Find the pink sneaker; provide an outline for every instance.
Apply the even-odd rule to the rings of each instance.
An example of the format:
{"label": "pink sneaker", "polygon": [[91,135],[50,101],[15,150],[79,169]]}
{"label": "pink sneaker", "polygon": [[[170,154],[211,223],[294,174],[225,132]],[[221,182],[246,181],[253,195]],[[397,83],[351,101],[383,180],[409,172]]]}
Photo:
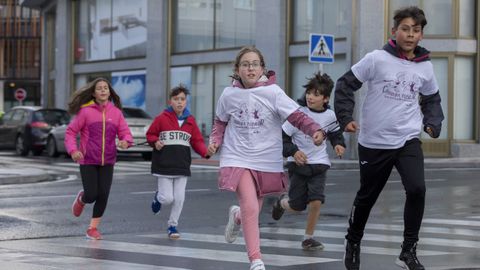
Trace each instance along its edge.
{"label": "pink sneaker", "polygon": [[101,240],[102,238],[101,234],[100,233],[97,229],[98,228],[88,228],[86,233],[86,237],[89,239],[96,240]]}
{"label": "pink sneaker", "polygon": [[81,214],[84,208],[85,205],[86,204],[81,201],[81,197],[83,196],[84,192],[83,190],[80,190],[75,199],[72,205],[72,213],[75,217],[79,217]]}

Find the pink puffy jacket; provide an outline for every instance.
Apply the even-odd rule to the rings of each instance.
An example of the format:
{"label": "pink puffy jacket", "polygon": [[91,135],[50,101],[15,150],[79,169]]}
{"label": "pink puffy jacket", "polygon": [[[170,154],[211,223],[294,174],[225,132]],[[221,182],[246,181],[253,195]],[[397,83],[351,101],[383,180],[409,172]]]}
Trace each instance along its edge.
{"label": "pink puffy jacket", "polygon": [[[118,134],[119,140],[126,140],[130,146],[133,142],[131,133],[122,113],[115,105],[109,102],[102,106],[97,104],[93,100],[83,105],[77,115],[68,126],[65,135],[65,146],[67,151],[70,155],[77,150],[81,151],[85,158],[79,161],[80,164],[97,165],[104,165],[108,164],[113,165],[116,161],[116,138]],[[80,131],[80,145],[77,146],[76,136]]]}

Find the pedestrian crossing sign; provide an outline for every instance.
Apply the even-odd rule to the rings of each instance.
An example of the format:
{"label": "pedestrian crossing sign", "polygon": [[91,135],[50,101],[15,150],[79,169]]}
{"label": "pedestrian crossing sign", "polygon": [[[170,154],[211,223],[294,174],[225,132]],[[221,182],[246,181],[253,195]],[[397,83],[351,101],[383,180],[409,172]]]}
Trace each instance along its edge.
{"label": "pedestrian crossing sign", "polygon": [[334,36],[325,34],[315,34],[311,33],[309,41],[309,62],[314,63],[334,63]]}

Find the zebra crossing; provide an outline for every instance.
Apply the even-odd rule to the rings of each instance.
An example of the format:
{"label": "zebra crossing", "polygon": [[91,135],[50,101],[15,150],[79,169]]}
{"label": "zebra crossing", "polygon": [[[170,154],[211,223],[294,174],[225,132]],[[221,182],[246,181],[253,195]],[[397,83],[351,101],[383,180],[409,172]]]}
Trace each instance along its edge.
{"label": "zebra crossing", "polygon": [[[78,164],[70,160],[64,159],[60,159],[54,162],[47,159],[39,158],[28,158],[11,155],[6,155],[2,152],[2,165],[18,166],[18,164],[23,164],[24,169],[33,168],[42,170],[49,174],[55,175],[56,174],[73,174],[79,172]],[[119,160],[115,166],[114,175],[118,176],[139,175],[147,175],[151,174],[150,171],[151,161],[127,161]],[[191,165],[191,171],[200,171],[205,172],[214,171],[218,171],[218,167],[201,165]]]}
{"label": "zebra crossing", "polygon": [[[242,237],[232,244],[225,243],[222,227],[214,228],[196,228],[192,231],[183,231],[180,240],[169,240],[165,233],[149,233],[104,235],[104,240],[96,241],[87,240],[83,237],[67,237],[5,241],[0,241],[0,269],[126,269],[141,270],[148,269],[181,270],[227,269],[231,270],[248,269],[248,262]],[[296,269],[344,269],[342,259],[344,250],[343,241],[347,224],[339,222],[327,222],[317,226],[316,236],[326,247],[321,251],[304,251],[299,247],[304,231],[299,224],[262,224],[260,230],[263,259],[268,269]],[[460,269],[480,269],[480,262],[467,265],[461,263],[465,258],[477,254],[480,248],[479,221],[472,219],[450,219],[426,218],[421,233],[418,255],[428,269]],[[368,223],[362,245],[362,269],[396,269],[392,264],[399,251],[402,227],[400,223],[393,221],[389,223]]]}

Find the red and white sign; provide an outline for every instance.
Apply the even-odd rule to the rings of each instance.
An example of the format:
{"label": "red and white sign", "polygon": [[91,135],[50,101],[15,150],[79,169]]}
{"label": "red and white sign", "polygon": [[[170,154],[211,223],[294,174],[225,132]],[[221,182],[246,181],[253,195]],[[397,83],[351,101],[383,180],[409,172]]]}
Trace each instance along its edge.
{"label": "red and white sign", "polygon": [[25,99],[27,95],[27,94],[26,90],[22,88],[19,88],[15,90],[14,96],[17,101],[21,101],[25,100]]}

